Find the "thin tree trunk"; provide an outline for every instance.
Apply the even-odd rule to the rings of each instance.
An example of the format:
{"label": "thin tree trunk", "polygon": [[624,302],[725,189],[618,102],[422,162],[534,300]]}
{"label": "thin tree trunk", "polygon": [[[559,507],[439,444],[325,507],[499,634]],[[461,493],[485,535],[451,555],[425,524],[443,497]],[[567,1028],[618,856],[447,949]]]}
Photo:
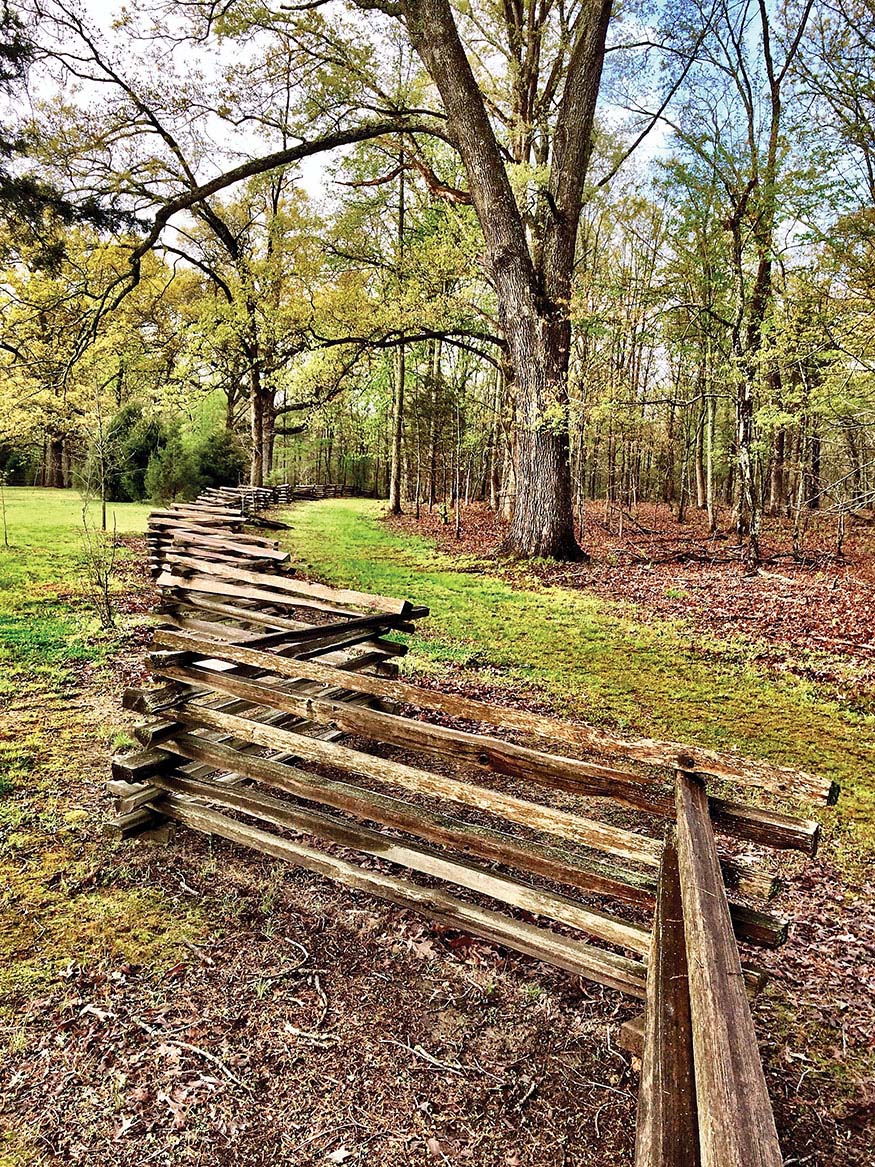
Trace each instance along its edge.
{"label": "thin tree trunk", "polygon": [[786,430],[781,426],[774,434],[772,446],[772,459],[769,480],[769,497],[768,510],[769,514],[774,516],[784,513],[786,506]]}
{"label": "thin tree trunk", "polygon": [[250,485],[259,487],[264,484],[264,403],[260,373],[257,365],[253,364],[250,371]]}
{"label": "thin tree trunk", "polygon": [[697,421],[695,445],[696,506],[700,510],[706,509],[707,503],[707,490],[705,478],[704,455],[706,419],[707,407],[704,401]]}
{"label": "thin tree trunk", "polygon": [[393,514],[402,514],[401,491],[403,448],[403,430],[406,365],[405,345],[397,346],[396,355],[392,414],[391,433],[391,449],[389,495],[389,511]]}
{"label": "thin tree trunk", "polygon": [[[403,342],[397,347],[396,356],[393,402],[390,481],[389,490],[389,512],[396,515],[402,512],[401,495],[405,381],[406,375],[406,359],[405,346]],[[399,148],[398,157],[399,172],[398,179],[398,189],[399,197],[397,221],[397,242],[399,293],[403,280],[405,211],[405,158],[403,148]]]}
{"label": "thin tree trunk", "polygon": [[714,451],[716,420],[716,398],[710,396],[707,401],[706,422],[707,431],[706,442],[706,504],[708,517],[709,533],[713,534],[717,527],[717,515],[715,502],[714,475]]}

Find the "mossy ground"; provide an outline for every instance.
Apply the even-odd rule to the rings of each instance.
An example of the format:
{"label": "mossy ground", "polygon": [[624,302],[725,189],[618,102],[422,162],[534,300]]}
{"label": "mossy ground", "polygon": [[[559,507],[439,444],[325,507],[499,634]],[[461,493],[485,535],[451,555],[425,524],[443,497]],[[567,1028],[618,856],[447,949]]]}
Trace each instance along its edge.
{"label": "mossy ground", "polygon": [[[32,1005],[74,967],[127,964],[157,969],[171,965],[183,939],[198,934],[197,913],[171,905],[163,895],[131,879],[114,843],[104,837],[100,826],[106,810],[101,795],[111,753],[126,736],[116,672],[143,620],[121,616],[117,632],[103,632],[90,599],[81,546],[81,503],[74,492],[5,489],[9,547],[0,543],[0,702],[5,730],[0,736],[0,1020],[5,1048],[11,1053],[29,1041],[28,1018]],[[0,1145],[0,1165],[34,1162],[28,1131],[9,1129]],[[115,507],[119,535],[142,533],[148,507],[127,505]],[[121,600],[129,584],[120,579],[115,588]],[[122,569],[133,552],[120,550]]]}

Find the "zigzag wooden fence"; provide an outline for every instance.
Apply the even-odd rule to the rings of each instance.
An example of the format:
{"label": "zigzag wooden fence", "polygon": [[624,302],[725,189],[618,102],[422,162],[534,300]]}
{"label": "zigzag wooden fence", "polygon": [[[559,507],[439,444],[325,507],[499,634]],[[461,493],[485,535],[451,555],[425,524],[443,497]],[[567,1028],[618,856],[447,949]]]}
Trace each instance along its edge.
{"label": "zigzag wooden fence", "polygon": [[[198,502],[157,511],[150,520],[151,561],[164,597],[151,660],[156,686],[126,694],[127,706],[148,715],[135,731],[144,749],[113,764],[117,827],[128,834],[165,818],[264,852],[645,1001],[646,1012],[623,1027],[624,1044],[643,1053],[636,1156],[638,1167],[683,1163],[727,1167],[782,1163],[748,1003],[766,979],[756,967],[741,963],[737,942],[775,947],[786,937],[787,922],[767,908],[778,883],[762,863],[736,858],[737,846],[815,853],[818,824],[776,807],[783,800],[835,801],[837,788],[816,776],[667,742],[622,739],[587,727],[413,685],[397,678],[396,660],[407,648],[390,634],[411,633],[427,609],[404,600],[319,585],[297,577],[274,538],[252,532],[281,526],[259,510],[296,496],[293,487],[207,492]],[[360,866],[362,857],[382,859],[380,868]]]}

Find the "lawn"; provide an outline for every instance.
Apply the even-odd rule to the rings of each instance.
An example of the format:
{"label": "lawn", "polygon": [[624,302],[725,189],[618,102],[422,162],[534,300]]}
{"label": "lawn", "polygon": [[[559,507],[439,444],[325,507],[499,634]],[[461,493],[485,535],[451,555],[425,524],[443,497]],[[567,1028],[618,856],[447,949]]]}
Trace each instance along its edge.
{"label": "lawn", "polygon": [[[4,682],[23,665],[55,680],[65,664],[96,659],[105,653],[110,643],[99,635],[100,625],[90,597],[91,587],[85,565],[82,500],[75,491],[8,487],[4,491],[8,546],[4,545],[0,534],[0,662],[4,667]],[[143,535],[150,506],[143,504],[109,504],[108,527],[122,536]],[[132,551],[124,547],[120,552],[116,592],[122,596],[127,590]],[[89,506],[89,524],[100,523],[99,503]]]}
{"label": "lawn", "polygon": [[833,778],[844,787],[839,810],[822,812],[828,824],[837,813],[870,848],[875,812],[875,717],[812,681],[772,671],[756,663],[756,644],[703,638],[677,620],[645,620],[632,604],[617,604],[579,591],[541,586],[521,569],[513,580],[498,576],[489,563],[452,559],[421,538],[397,533],[380,521],[383,504],[355,499],[311,504],[296,508],[288,542],[303,571],[379,593],[403,596],[431,607],[430,619],[421,623],[407,668],[435,670],[451,663],[469,681],[540,692],[558,709],[594,724],[606,724],[627,733],[674,738],[820,772]]}

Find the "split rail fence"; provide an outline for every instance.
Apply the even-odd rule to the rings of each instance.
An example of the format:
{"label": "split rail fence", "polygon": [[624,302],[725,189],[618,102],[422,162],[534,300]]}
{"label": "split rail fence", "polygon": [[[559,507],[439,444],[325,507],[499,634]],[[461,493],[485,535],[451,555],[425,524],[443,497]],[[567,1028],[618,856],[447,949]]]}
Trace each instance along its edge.
{"label": "split rail fence", "polygon": [[[156,685],[126,693],[126,706],[146,715],[135,731],[143,749],[113,761],[114,825],[130,835],[168,819],[310,870],[646,1002],[645,1011],[623,1026],[623,1044],[642,1055],[636,1167],[700,1163],[710,1167],[779,1167],[782,1161],[749,1006],[766,977],[739,956],[738,942],[776,948],[786,937],[788,922],[768,908],[779,884],[761,855],[768,850],[815,853],[818,823],[785,809],[788,802],[833,803],[838,789],[818,776],[669,742],[620,738],[585,726],[411,684],[397,677],[403,641],[429,609],[406,600],[316,584],[296,575],[273,534],[284,525],[260,512],[304,495],[285,487],[207,491],[197,501],[154,512],[149,521],[150,561],[163,597],[150,662]],[[379,869],[359,865],[364,858],[383,860]]]}

